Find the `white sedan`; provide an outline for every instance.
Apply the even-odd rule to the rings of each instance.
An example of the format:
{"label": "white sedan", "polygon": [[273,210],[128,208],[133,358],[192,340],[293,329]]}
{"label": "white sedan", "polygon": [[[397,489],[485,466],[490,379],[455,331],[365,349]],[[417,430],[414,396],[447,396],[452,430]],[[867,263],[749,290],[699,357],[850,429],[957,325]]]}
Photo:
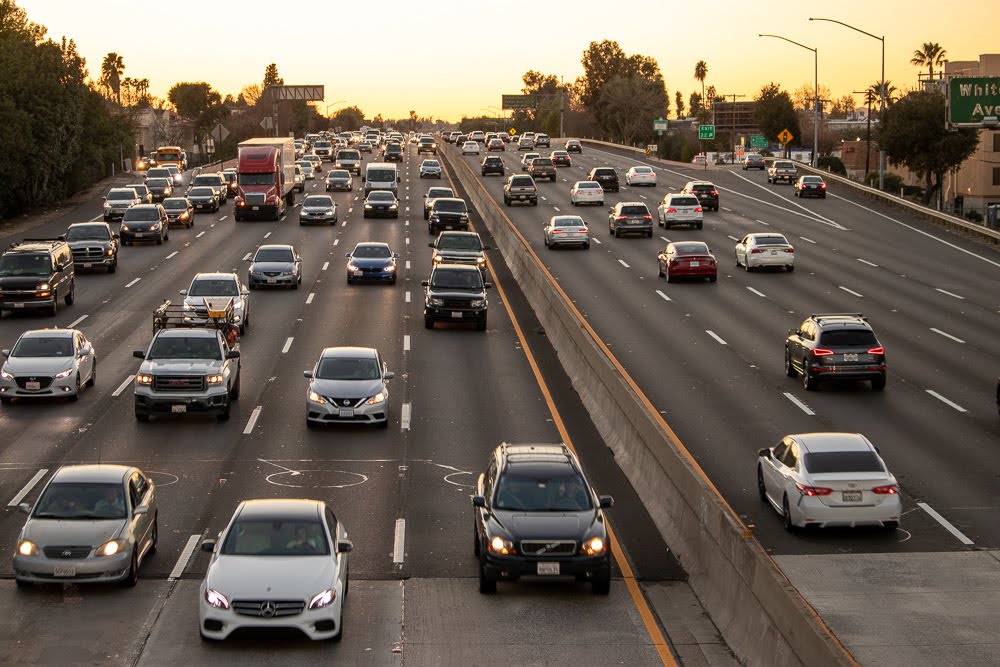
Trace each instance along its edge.
{"label": "white sedan", "polygon": [[627,172],[625,176],[627,186],[640,185],[655,187],[657,182],[656,174],[651,167],[643,166],[633,166]]}
{"label": "white sedan", "polygon": [[775,447],[762,449],[758,453],[757,476],[758,492],[761,500],[769,504],[783,517],[785,528],[790,531],[807,526],[838,526],[879,525],[890,530],[898,528],[901,512],[900,492],[896,479],[889,471],[874,446],[865,436],[855,433],[808,433],[785,436]]}
{"label": "white sedan", "polygon": [[795,261],[795,251],[785,236],[779,233],[751,233],[743,237],[735,246],[735,260],[737,266],[744,266],[748,272],[760,267],[773,266],[783,267],[789,272],[794,271]]}
{"label": "white sedan", "polygon": [[462,147],[462,155],[472,154],[476,155],[480,155],[480,146],[478,142],[474,141],[465,141]]}
{"label": "white sedan", "polygon": [[589,230],[585,222],[579,215],[558,215],[550,218],[543,227],[544,243],[547,249],[552,249],[559,245],[578,245],[588,250],[590,246]]}
{"label": "white sedan", "polygon": [[604,206],[604,191],[601,185],[595,181],[577,181],[572,187],[570,193],[571,205],[595,204],[599,206]]}
{"label": "white sedan", "polygon": [[199,630],[203,638],[221,640],[240,628],[289,628],[298,630],[311,639],[338,641],[342,635],[344,599],[348,591],[348,554],[353,548],[343,525],[323,501],[298,499],[267,499],[242,501],[219,540],[204,539],[202,549],[213,554],[199,594]]}

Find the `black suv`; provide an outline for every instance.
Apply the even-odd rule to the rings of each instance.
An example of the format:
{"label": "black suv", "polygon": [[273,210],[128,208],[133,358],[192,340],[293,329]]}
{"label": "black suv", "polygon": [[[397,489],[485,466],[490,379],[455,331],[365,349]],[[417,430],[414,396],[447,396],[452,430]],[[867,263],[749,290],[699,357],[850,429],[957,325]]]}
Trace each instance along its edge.
{"label": "black suv", "polygon": [[503,443],[490,455],[485,472],[479,476],[476,493],[472,498],[474,519],[474,554],[479,560],[479,589],[481,593],[494,593],[498,579],[514,580],[523,575],[554,576],[571,576],[590,583],[595,594],[607,595],[610,591],[610,548],[603,509],[613,507],[612,496],[597,496],[583,474],[577,457],[564,445],[518,445]]}
{"label": "black suv", "polygon": [[718,212],[719,208],[719,194],[717,188],[713,183],[705,181],[692,181],[685,184],[681,192],[683,194],[688,194],[696,196],[703,209]]}
{"label": "black suv", "polygon": [[434,251],[432,257],[432,265],[443,264],[466,264],[476,266],[482,270],[486,271],[486,262],[485,251],[491,247],[483,244],[478,233],[469,231],[445,231],[440,233],[435,241],[428,244]]}
{"label": "black suv", "polygon": [[431,153],[437,155],[437,145],[433,138],[429,137],[421,137],[418,142],[417,151],[418,155],[425,152]]}
{"label": "black suv", "polygon": [[451,198],[455,196],[451,187],[430,187],[424,195],[424,212],[423,216],[425,220],[429,220],[429,215],[435,198],[442,197],[446,197]]}
{"label": "black suv", "polygon": [[439,197],[433,200],[428,216],[429,224],[429,233],[434,234],[441,229],[456,229],[467,230],[469,226],[469,213],[465,199],[450,197]]}
{"label": "black suv", "polygon": [[36,309],[44,309],[51,317],[58,313],[58,300],[63,299],[68,306],[73,304],[75,297],[75,265],[70,247],[61,236],[56,239],[28,239],[11,245],[0,257],[0,312]]}
{"label": "black suv", "polygon": [[608,167],[595,167],[589,173],[586,180],[597,181],[602,187],[605,192],[619,192],[620,188],[618,175],[614,168]]}
{"label": "black suv", "polygon": [[498,156],[487,155],[483,160],[481,166],[482,175],[486,176],[492,173],[498,174],[501,176],[505,176],[505,167],[502,159]]}
{"label": "black suv", "polygon": [[425,289],[424,317],[425,327],[432,330],[435,322],[442,321],[457,323],[475,322],[477,330],[484,331],[487,325],[488,302],[485,290],[493,286],[488,282],[484,282],[480,269],[475,266],[460,264],[440,264],[433,267],[429,279],[421,282]]}
{"label": "black suv", "polygon": [[119,245],[118,234],[111,231],[110,224],[103,222],[84,222],[70,225],[65,236],[67,242],[71,249],[75,267],[79,269],[106,268],[108,273],[114,273],[117,269]]}
{"label": "black suv", "polygon": [[820,382],[830,380],[870,381],[873,390],[880,391],[885,388],[887,368],[884,348],[865,317],[861,313],[836,314],[815,314],[808,317],[797,330],[790,330],[785,342],[785,370],[788,377],[797,377],[801,372],[805,390],[814,390]]}
{"label": "black suv", "polygon": [[391,143],[386,145],[384,152],[384,160],[387,162],[401,162],[403,158],[403,153],[401,145],[397,143]]}

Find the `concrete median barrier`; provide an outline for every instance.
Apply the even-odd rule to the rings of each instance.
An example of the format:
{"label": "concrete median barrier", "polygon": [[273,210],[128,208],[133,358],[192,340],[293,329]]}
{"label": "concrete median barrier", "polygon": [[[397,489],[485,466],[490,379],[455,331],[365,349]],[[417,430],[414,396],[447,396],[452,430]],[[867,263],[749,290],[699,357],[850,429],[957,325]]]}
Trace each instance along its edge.
{"label": "concrete median barrier", "polygon": [[[733,511],[666,422],[570,300],[502,209],[489,195],[477,174],[448,145],[440,152],[476,207],[517,282],[537,315],[585,407],[665,539],[689,575],[690,584],[735,654],[748,665],[853,665],[857,663],[779,569],[747,527]],[[747,477],[752,480],[753,457],[747,456]]]}

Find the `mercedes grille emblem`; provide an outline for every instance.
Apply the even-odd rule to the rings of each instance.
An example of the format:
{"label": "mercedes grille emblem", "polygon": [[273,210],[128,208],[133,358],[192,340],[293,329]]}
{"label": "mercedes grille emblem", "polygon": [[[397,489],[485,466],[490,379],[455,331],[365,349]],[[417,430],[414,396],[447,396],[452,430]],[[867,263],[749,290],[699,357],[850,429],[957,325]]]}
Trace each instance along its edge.
{"label": "mercedes grille emblem", "polygon": [[274,616],[276,612],[276,604],[272,601],[266,601],[260,604],[260,615],[266,618],[270,618]]}

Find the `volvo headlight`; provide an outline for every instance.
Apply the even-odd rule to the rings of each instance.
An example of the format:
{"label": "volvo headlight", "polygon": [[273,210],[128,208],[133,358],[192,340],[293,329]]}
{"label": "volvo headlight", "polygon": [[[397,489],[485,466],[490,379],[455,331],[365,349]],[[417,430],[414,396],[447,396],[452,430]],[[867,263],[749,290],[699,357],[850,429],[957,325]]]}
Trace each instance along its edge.
{"label": "volvo headlight", "polygon": [[486,303],[485,299],[478,299],[476,300],[472,300],[470,305],[474,308],[479,308],[483,307],[487,304]]}
{"label": "volvo headlight", "polygon": [[601,537],[594,537],[584,541],[581,547],[581,553],[591,556],[603,554],[606,549],[606,545],[604,541]]}
{"label": "volvo headlight", "polygon": [[489,549],[494,552],[503,555],[510,555],[516,553],[513,542],[510,540],[495,536],[489,541]]}
{"label": "volvo headlight", "polygon": [[435,306],[439,306],[437,307],[443,306],[443,299],[435,297],[430,298],[430,305]]}

